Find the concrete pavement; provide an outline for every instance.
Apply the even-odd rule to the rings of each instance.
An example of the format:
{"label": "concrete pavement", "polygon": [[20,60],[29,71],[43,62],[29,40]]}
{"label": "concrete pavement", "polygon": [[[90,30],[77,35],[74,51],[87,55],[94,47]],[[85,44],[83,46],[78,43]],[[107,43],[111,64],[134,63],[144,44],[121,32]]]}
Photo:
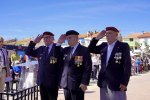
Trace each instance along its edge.
{"label": "concrete pavement", "polygon": [[128,100],[150,100],[150,72],[147,72],[136,76],[132,76],[130,80],[130,82],[128,88],[127,94],[128,98]]}
{"label": "concrete pavement", "polygon": [[[149,94],[150,90],[150,72],[148,72],[135,76],[131,76],[130,81],[128,86],[127,95],[127,100],[150,100],[150,92]],[[96,81],[92,81],[91,79],[90,86],[89,85],[88,89],[85,94],[85,100],[99,100],[99,88],[97,86]],[[59,93],[58,100],[64,100],[63,90],[60,90]]]}

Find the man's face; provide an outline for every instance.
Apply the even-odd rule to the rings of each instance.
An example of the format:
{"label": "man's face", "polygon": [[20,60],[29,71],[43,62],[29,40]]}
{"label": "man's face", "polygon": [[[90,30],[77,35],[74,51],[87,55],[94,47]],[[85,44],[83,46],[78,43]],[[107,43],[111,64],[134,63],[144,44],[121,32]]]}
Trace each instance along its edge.
{"label": "man's face", "polygon": [[70,35],[66,36],[66,38],[68,42],[69,46],[75,46],[78,42],[78,35]]}
{"label": "man's face", "polygon": [[54,36],[48,35],[44,35],[43,38],[43,40],[46,46],[49,46],[52,42],[53,44],[54,38]]}
{"label": "man's face", "polygon": [[109,30],[111,31],[106,31],[106,38],[108,43],[111,44],[115,41],[117,40],[117,33],[113,31]]}
{"label": "man's face", "polygon": [[0,47],[4,46],[3,45],[3,40],[0,40]]}

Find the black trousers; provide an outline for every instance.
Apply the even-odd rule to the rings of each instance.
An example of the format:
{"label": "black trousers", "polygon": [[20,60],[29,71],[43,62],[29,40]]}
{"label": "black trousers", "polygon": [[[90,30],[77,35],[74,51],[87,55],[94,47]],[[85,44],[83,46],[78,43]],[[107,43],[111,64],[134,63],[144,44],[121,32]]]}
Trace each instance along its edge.
{"label": "black trousers", "polygon": [[64,92],[65,100],[84,100],[84,93],[81,89],[75,90],[73,90],[67,89],[65,87]]}
{"label": "black trousers", "polygon": [[40,85],[40,88],[41,100],[57,100],[58,94],[58,88],[48,88],[42,85]]}
{"label": "black trousers", "polygon": [[94,65],[95,68],[94,73],[94,78],[97,79],[97,74],[99,70],[99,65]]}

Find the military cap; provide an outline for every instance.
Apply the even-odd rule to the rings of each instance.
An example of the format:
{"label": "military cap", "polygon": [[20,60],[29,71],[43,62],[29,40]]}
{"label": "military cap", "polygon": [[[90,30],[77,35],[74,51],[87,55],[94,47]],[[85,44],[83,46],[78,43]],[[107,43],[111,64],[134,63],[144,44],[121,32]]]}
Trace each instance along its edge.
{"label": "military cap", "polygon": [[46,31],[46,32],[43,33],[43,36],[46,35],[54,36],[55,35],[51,32]]}
{"label": "military cap", "polygon": [[117,28],[113,27],[106,27],[106,31],[109,31],[110,30],[118,33],[119,31]]}
{"label": "military cap", "polygon": [[66,36],[71,35],[78,35],[80,34],[76,31],[74,30],[70,30],[66,32]]}

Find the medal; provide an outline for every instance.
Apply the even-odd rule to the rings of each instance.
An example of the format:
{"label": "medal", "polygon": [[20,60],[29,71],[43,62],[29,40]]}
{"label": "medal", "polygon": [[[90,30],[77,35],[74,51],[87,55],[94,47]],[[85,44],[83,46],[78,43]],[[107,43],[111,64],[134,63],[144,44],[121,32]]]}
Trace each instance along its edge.
{"label": "medal", "polygon": [[82,65],[82,63],[79,64]]}
{"label": "medal", "polygon": [[50,57],[50,64],[54,63],[53,62],[52,57]]}
{"label": "medal", "polygon": [[76,63],[77,67],[80,67],[82,65],[83,57],[84,56],[75,56],[75,65]]}
{"label": "medal", "polygon": [[50,64],[55,64],[57,62],[57,58],[53,57],[50,57]]}
{"label": "medal", "polygon": [[52,60],[50,58],[50,64],[52,64]]}
{"label": "medal", "polygon": [[120,61],[122,58],[122,53],[120,51],[119,53],[115,53],[115,57],[113,57],[117,60],[114,62],[120,64],[122,62]]}

